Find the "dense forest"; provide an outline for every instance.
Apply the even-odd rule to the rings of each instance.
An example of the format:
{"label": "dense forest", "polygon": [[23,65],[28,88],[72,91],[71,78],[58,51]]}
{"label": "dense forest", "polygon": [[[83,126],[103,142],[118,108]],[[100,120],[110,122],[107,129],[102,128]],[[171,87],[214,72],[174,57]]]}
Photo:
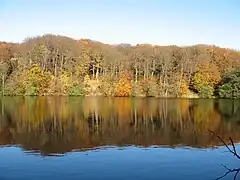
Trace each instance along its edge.
{"label": "dense forest", "polygon": [[197,45],[184,47],[172,46],[155,46],[147,44],[141,44],[134,46],[127,44],[110,45],[86,39],[76,40],[67,37],[48,34],[42,36],[29,38],[20,43],[8,43],[4,42],[0,43],[0,59],[1,95],[59,95],[82,96],[139,96],[143,97],[147,96],[158,97],[197,97],[210,98],[214,97],[229,98],[240,98],[240,53],[239,51],[206,45]]}

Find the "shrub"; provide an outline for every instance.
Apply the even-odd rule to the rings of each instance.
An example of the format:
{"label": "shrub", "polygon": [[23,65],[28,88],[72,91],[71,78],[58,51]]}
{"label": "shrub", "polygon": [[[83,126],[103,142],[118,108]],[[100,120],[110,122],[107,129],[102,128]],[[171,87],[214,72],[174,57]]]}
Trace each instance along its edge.
{"label": "shrub", "polygon": [[83,87],[80,85],[74,85],[70,87],[69,87],[68,91],[68,95],[73,96],[82,96],[83,94]]}
{"label": "shrub", "polygon": [[199,90],[199,97],[204,98],[212,98],[214,94],[214,88],[212,86],[208,85],[202,85]]}
{"label": "shrub", "polygon": [[229,98],[240,99],[240,69],[236,69],[232,71],[227,73],[223,76],[222,80],[218,89],[219,96],[222,98]]}
{"label": "shrub", "polygon": [[36,96],[38,92],[36,87],[33,85],[35,84],[29,83],[25,86],[25,95],[30,96]]}

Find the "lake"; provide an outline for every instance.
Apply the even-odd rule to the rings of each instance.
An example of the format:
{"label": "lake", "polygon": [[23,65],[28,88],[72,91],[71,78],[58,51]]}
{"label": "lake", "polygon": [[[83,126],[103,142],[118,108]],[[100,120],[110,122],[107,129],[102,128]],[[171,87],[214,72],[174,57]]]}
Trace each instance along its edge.
{"label": "lake", "polygon": [[[62,97],[1,97],[0,103],[0,180],[57,179],[132,179],[202,179],[215,179],[223,175],[228,171],[222,164],[230,168],[240,168],[240,161],[230,153],[215,136],[211,134],[208,130],[214,131],[222,138],[227,141],[228,137],[232,137],[238,151],[240,139],[240,100],[194,99],[169,99],[147,98],[100,98]],[[229,173],[224,179],[233,179],[236,173]]]}

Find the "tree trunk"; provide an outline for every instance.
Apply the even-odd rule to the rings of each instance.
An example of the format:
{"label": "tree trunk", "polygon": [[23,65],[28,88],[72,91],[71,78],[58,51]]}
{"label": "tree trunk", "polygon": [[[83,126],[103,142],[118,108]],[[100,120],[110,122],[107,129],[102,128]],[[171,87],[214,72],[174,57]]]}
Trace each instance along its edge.
{"label": "tree trunk", "polygon": [[155,68],[156,64],[155,66],[155,61],[154,59],[153,64],[151,75],[151,78],[153,78],[155,70],[156,66]]}
{"label": "tree trunk", "polygon": [[57,65],[55,60],[54,71],[54,76],[57,77]]}
{"label": "tree trunk", "polygon": [[181,67],[180,75],[179,79],[180,78],[179,83],[178,87],[179,85],[179,90],[178,95],[179,97],[179,92],[181,92],[181,87],[183,76],[183,64],[182,62]]}
{"label": "tree trunk", "polygon": [[93,76],[93,80],[95,77],[95,65],[93,65],[92,74]]}
{"label": "tree trunk", "polygon": [[135,72],[135,82],[139,81],[138,80],[138,69],[136,67]]}
{"label": "tree trunk", "polygon": [[4,93],[5,83],[5,77],[6,76],[2,75],[2,94],[4,97]]}
{"label": "tree trunk", "polygon": [[146,74],[146,78],[148,81],[149,77],[149,63],[147,59],[147,61]]}
{"label": "tree trunk", "polygon": [[98,81],[99,72],[99,68],[97,68],[96,73],[96,80]]}
{"label": "tree trunk", "polygon": [[63,64],[64,58],[62,54],[61,61],[61,72],[63,69]]}

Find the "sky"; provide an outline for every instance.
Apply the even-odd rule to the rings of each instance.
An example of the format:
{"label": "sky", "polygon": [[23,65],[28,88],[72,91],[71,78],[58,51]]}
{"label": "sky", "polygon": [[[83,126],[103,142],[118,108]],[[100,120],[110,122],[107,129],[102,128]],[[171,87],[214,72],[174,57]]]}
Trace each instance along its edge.
{"label": "sky", "polygon": [[110,44],[127,43],[134,44],[146,43],[156,45],[172,45],[185,46],[197,44],[204,44],[215,45],[235,49],[240,49],[240,0],[0,0],[0,41],[17,42],[21,42],[26,38],[46,34],[55,34],[67,36],[76,39],[86,38]]}

